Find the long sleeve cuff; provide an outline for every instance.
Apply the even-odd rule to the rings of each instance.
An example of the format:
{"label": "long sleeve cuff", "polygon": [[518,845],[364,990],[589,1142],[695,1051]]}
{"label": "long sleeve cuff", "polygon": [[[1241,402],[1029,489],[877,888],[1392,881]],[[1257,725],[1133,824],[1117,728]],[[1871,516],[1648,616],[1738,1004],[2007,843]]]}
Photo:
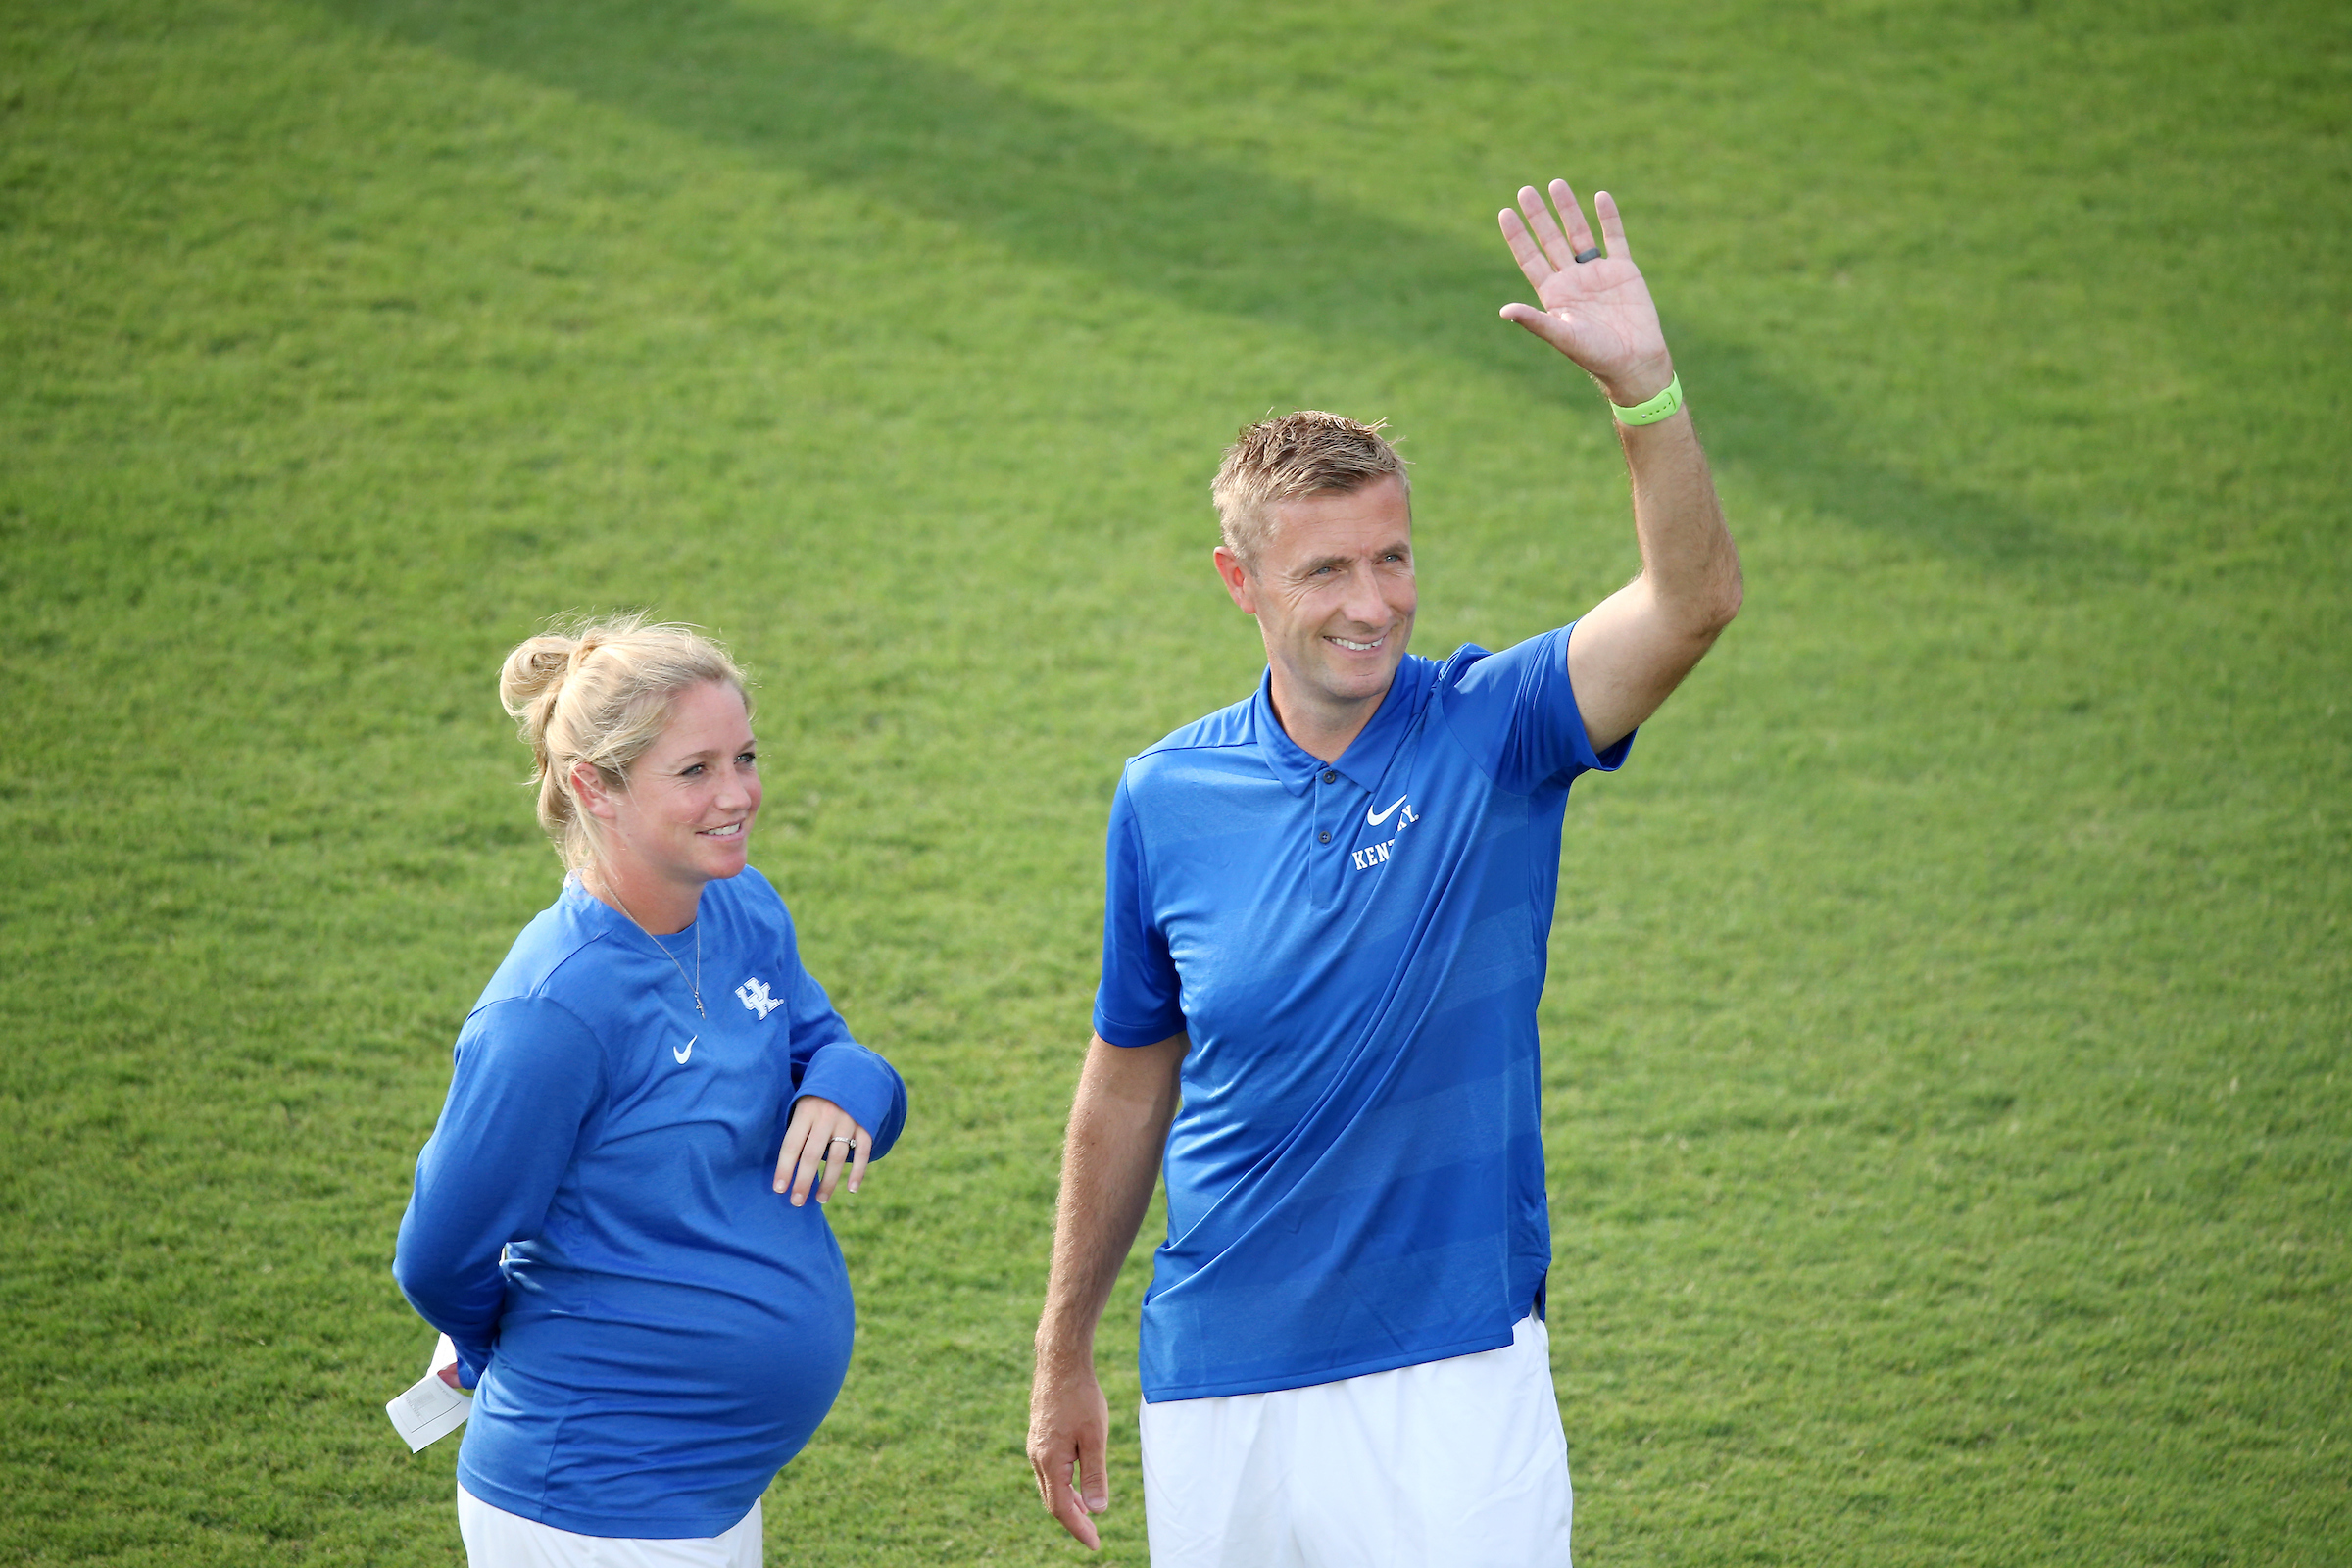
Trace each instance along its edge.
{"label": "long sleeve cuff", "polygon": [[857,1120],[874,1139],[868,1158],[880,1158],[893,1146],[905,1122],[907,1102],[904,1083],[894,1068],[879,1054],[855,1043],[839,1042],[823,1046],[813,1054],[794,1098],[815,1095],[832,1102]]}

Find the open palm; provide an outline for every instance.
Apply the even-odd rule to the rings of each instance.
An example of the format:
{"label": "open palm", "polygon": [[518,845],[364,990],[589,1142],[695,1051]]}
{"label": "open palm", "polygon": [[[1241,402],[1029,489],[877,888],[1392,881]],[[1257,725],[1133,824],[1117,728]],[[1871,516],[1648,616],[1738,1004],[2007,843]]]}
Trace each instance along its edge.
{"label": "open palm", "polygon": [[1513,303],[1499,313],[1549,343],[1597,379],[1617,403],[1639,402],[1662,388],[1673,373],[1660,323],[1644,279],[1632,258],[1619,213],[1608,192],[1597,193],[1594,206],[1606,251],[1581,263],[1575,258],[1599,249],[1575,194],[1565,181],[1554,179],[1549,192],[1559,217],[1533,185],[1520,189],[1518,212],[1506,208],[1497,215],[1501,230],[1524,275],[1537,291],[1542,308]]}

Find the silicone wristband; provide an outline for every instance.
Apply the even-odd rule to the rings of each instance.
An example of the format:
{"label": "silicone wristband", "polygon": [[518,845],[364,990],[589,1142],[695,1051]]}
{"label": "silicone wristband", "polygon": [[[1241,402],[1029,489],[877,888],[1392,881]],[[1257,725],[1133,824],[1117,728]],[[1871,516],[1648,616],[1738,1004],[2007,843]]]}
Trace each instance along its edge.
{"label": "silicone wristband", "polygon": [[1678,373],[1663,390],[1651,398],[1634,407],[1611,405],[1617,420],[1622,424],[1630,426],[1647,425],[1664,420],[1680,410],[1684,402]]}

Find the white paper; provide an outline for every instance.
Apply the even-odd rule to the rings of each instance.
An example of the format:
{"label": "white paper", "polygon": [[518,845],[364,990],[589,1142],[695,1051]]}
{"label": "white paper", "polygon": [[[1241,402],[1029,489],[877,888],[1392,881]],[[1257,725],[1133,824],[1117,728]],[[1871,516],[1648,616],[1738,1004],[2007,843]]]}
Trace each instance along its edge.
{"label": "white paper", "polygon": [[448,1335],[439,1337],[425,1376],[386,1404],[386,1414],[414,1454],[464,1424],[470,1411],[470,1398],[442,1379],[441,1369],[455,1364],[458,1356]]}

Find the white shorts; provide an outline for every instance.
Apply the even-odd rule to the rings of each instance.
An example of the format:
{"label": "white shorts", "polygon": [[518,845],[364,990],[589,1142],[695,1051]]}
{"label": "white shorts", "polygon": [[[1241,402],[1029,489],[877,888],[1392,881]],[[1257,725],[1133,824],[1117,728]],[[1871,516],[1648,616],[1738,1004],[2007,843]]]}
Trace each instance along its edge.
{"label": "white shorts", "polygon": [[1550,1376],[1547,1330],[1532,1316],[1518,1324],[1510,1347],[1299,1389],[1144,1404],[1141,1427],[1149,1544],[1153,1568],[1413,1568],[1442,1561],[1451,1568],[1569,1568],[1572,1498],[1565,1442]]}
{"label": "white shorts", "polygon": [[763,1545],[762,1508],[757,1499],[743,1519],[718,1537],[672,1539],[606,1538],[572,1533],[508,1512],[476,1497],[461,1485],[457,1492],[458,1520],[470,1568],[761,1568]]}

